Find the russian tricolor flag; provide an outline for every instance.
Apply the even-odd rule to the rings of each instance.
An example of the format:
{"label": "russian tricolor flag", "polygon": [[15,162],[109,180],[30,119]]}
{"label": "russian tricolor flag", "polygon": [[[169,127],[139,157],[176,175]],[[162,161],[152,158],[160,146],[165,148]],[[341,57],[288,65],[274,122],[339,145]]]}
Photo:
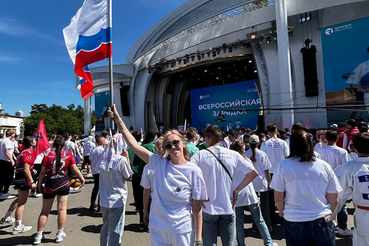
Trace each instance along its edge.
{"label": "russian tricolor flag", "polygon": [[70,24],[63,31],[65,42],[70,56],[75,66],[75,73],[80,76],[81,92],[82,98],[87,98],[92,96],[93,84],[91,74],[89,70],[88,65],[105,58],[112,57],[112,39],[111,14],[111,0],[85,0],[82,6],[71,20]]}

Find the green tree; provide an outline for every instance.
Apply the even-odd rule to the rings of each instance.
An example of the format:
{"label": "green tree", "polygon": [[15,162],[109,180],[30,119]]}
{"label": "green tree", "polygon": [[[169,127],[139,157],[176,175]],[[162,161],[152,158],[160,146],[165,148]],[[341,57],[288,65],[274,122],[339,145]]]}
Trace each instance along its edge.
{"label": "green tree", "polygon": [[[30,116],[25,118],[23,122],[23,126],[25,131],[25,136],[30,136],[34,133],[38,126],[41,119],[44,118],[45,127],[49,138],[53,134],[64,135],[62,134],[68,133],[72,135],[79,135],[83,134],[84,122],[84,108],[79,104],[76,108],[74,104],[68,105],[66,109],[60,106],[54,104],[50,107],[44,104],[34,104],[31,108]],[[91,122],[94,125],[95,120],[93,116]]]}

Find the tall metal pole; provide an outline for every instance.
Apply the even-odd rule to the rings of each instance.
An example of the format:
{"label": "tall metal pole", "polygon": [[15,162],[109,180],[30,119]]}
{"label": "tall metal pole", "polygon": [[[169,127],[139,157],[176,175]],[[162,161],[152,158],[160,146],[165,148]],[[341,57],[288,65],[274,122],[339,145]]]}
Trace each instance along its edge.
{"label": "tall metal pole", "polygon": [[[113,96],[114,92],[113,87],[113,67],[112,54],[111,57],[109,59],[109,73],[110,91],[110,106],[112,107],[114,102],[114,98]],[[109,27],[112,28],[112,5],[112,0],[108,0],[109,8]],[[115,130],[114,129],[114,122],[112,118],[111,120],[111,129]],[[111,37],[110,37],[112,40],[112,29],[111,30]]]}
{"label": "tall metal pole", "polygon": [[281,107],[290,108],[283,111],[282,115],[282,119],[283,127],[291,127],[294,122],[293,100],[292,88],[291,67],[290,57],[289,40],[288,30],[287,11],[287,0],[275,0],[276,17],[277,35],[278,55],[279,77],[279,84],[275,85],[285,94],[280,94],[284,96],[279,97],[280,102],[278,103]]}

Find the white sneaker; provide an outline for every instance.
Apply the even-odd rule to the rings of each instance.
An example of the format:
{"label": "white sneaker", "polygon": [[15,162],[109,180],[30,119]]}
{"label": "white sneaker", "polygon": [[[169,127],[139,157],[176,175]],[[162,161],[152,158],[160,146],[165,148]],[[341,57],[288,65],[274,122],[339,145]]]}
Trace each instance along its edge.
{"label": "white sneaker", "polygon": [[15,218],[11,216],[7,216],[9,217],[3,217],[0,221],[1,226],[3,224],[11,224],[15,222]]}
{"label": "white sneaker", "polygon": [[35,192],[32,196],[36,198],[42,197],[42,193],[39,193]]}
{"label": "white sneaker", "polygon": [[333,221],[334,226],[335,230],[338,230],[339,226],[338,228],[338,223],[335,221]]}
{"label": "white sneaker", "polygon": [[8,193],[2,193],[0,197],[0,200],[3,200],[16,198],[16,196],[14,195],[12,195]]}
{"label": "white sneaker", "polygon": [[62,242],[65,237],[66,237],[66,233],[64,232],[60,233],[59,235],[57,234],[55,241],[57,243],[58,243]]}
{"label": "white sneaker", "polygon": [[89,174],[86,174],[86,178],[93,178],[93,176],[90,172]]}
{"label": "white sneaker", "polygon": [[42,240],[44,240],[46,238],[44,233],[42,233],[42,235],[38,237],[37,238],[37,233],[33,244],[36,245],[40,244]]}
{"label": "white sneaker", "polygon": [[18,226],[20,227],[15,227],[13,230],[12,234],[15,235],[25,232],[26,232],[32,229],[32,226],[26,226],[22,224],[23,225]]}
{"label": "white sneaker", "polygon": [[277,243],[273,242],[272,245],[273,246],[279,246]]}
{"label": "white sneaker", "polygon": [[337,233],[342,236],[353,236],[353,230],[351,230],[348,228],[347,228],[344,230],[340,228],[338,228],[338,232]]}

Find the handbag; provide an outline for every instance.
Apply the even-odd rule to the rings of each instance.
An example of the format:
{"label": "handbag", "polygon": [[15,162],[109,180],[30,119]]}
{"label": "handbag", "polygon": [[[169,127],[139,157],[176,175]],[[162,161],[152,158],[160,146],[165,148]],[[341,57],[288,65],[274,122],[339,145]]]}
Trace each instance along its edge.
{"label": "handbag", "polygon": [[208,149],[204,149],[207,151],[211,153],[222,166],[230,178],[232,182],[233,182],[233,181],[232,177],[230,173],[226,167],[223,163],[213,152]]}

